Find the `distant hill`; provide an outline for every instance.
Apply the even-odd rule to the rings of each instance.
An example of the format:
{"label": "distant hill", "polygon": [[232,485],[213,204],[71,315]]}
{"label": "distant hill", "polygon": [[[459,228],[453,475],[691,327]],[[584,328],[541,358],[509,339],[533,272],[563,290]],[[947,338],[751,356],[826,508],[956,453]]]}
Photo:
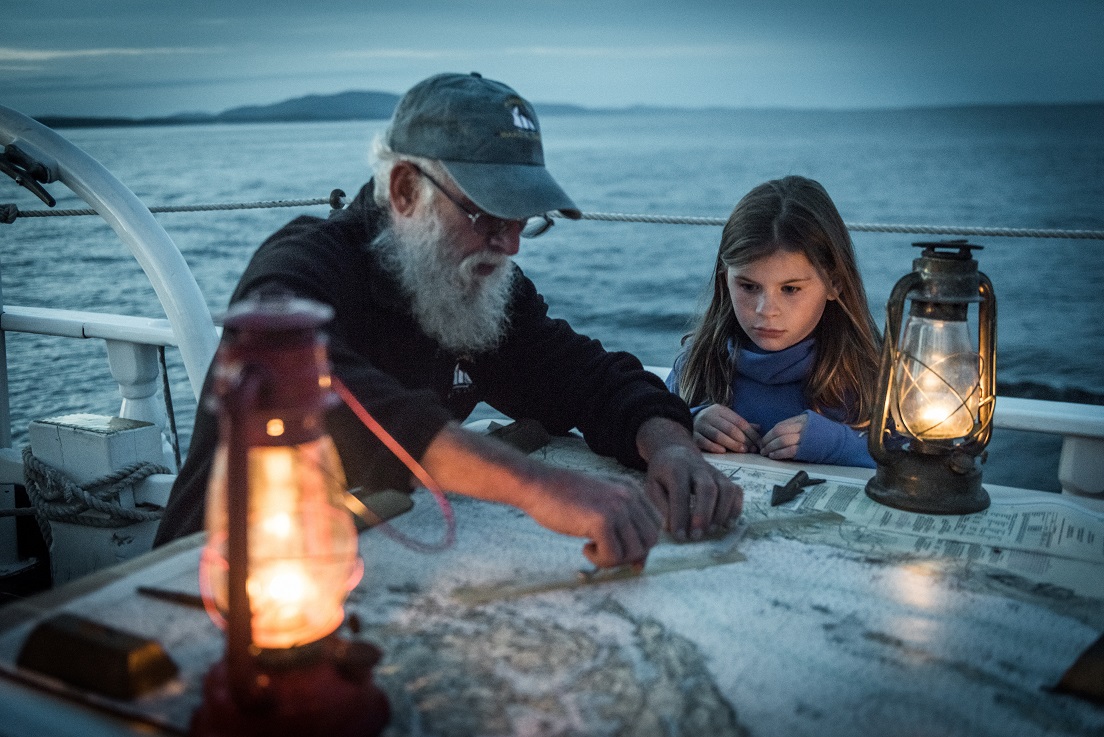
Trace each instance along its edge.
{"label": "distant hill", "polygon": [[[329,95],[309,95],[267,105],[255,105],[232,108],[216,114],[184,113],[161,117],[139,118],[77,116],[41,116],[36,119],[52,128],[80,127],[103,127],[198,124],[202,123],[289,122],[389,119],[400,97],[396,94],[376,91],[347,91]],[[544,104],[535,106],[539,115],[558,115],[597,112],[580,106],[565,104]]]}
{"label": "distant hill", "polygon": [[368,91],[348,91],[331,95],[310,95],[263,106],[248,106],[233,108],[220,113],[212,118],[216,122],[321,121],[330,120],[389,119],[401,96],[391,93]]}

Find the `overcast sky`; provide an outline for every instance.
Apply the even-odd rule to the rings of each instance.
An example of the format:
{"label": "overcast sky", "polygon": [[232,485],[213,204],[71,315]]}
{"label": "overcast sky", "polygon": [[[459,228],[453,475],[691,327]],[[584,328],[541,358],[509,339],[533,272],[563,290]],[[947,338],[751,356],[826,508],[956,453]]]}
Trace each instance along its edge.
{"label": "overcast sky", "polygon": [[353,89],[403,92],[420,79],[440,71],[475,71],[506,82],[534,102],[566,102],[598,107],[650,104],[686,106],[890,107],[971,103],[1104,101],[1104,0],[609,0],[399,0],[293,1],[289,0],[66,0],[50,3],[29,0],[0,0],[0,103],[29,114],[150,116],[192,111],[215,112],[243,104],[264,104],[312,93],[333,93]]}

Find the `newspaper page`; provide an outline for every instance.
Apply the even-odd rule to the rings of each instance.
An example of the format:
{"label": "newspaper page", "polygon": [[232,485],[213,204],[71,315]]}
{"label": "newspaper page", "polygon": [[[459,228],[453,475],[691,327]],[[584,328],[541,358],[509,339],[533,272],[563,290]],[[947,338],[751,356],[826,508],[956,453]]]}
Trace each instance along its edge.
{"label": "newspaper page", "polygon": [[804,540],[828,544],[871,555],[902,555],[988,565],[1038,581],[1070,589],[1079,595],[1104,599],[1104,514],[1086,508],[1073,500],[1057,494],[1003,488],[991,494],[991,506],[983,511],[965,515],[939,515],[914,513],[882,505],[866,495],[864,482],[854,479],[818,476],[825,482],[807,488],[793,500],[776,507],[769,506],[773,485],[783,485],[793,476],[789,470],[753,467],[719,457],[709,460],[745,489],[745,515],[751,520],[790,515],[801,517],[814,512],[835,512],[844,518],[837,524],[803,525],[799,536]]}

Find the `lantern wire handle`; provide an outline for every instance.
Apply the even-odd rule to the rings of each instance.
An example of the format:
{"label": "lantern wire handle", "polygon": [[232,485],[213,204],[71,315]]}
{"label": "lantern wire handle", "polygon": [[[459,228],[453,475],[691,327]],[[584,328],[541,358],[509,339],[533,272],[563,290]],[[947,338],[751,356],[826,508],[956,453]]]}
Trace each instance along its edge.
{"label": "lantern wire handle", "polygon": [[335,376],[331,376],[331,384],[339,396],[369,430],[406,466],[425,488],[433,494],[441,510],[446,523],[445,539],[435,544],[427,544],[404,535],[387,522],[382,520],[377,526],[390,538],[416,551],[425,553],[445,551],[455,543],[455,520],[452,508],[441,489],[427,472],[371,415],[345,385]]}

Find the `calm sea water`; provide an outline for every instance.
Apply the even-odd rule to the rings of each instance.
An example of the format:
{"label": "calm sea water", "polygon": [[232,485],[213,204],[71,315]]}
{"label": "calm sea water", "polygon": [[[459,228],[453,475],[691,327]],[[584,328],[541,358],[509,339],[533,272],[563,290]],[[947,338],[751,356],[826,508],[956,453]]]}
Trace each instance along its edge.
{"label": "calm sea water", "polygon": [[[826,186],[847,222],[1104,229],[1104,105],[1088,106],[844,112],[812,111],[679,112],[545,117],[542,121],[548,166],[584,211],[725,217],[744,192],[764,180],[792,173],[814,177]],[[368,142],[382,121],[334,123],[231,125],[66,130],[61,133],[98,159],[149,205],[184,204],[326,197],[334,187],[353,195],[368,176]],[[613,349],[634,351],[646,364],[669,365],[700,303],[721,230],[715,227],[559,221],[550,234],[524,244],[518,261],[546,295],[553,313]],[[994,283],[998,300],[999,382],[1011,393],[1097,402],[1104,398],[1103,242],[973,237],[983,247],[978,262]],[[99,218],[26,218],[0,228],[0,279],[5,303],[163,316],[155,295],[134,259]],[[22,445],[30,420],[71,412],[115,413],[120,400],[108,373],[103,344],[15,334],[7,337],[15,445]],[[221,311],[245,263],[263,238],[300,212],[327,213],[320,208],[167,214],[157,216],[184,254],[213,311]],[[1059,440],[1036,434],[999,431],[991,446],[986,479],[1017,486],[1054,489]],[[893,282],[911,269],[916,235],[853,234],[875,318],[881,321]],[[185,449],[195,402],[177,355],[169,351],[172,391]],[[0,200],[29,210],[42,207],[30,194],[2,178]],[[67,189],[51,185],[61,208],[83,206]]]}

